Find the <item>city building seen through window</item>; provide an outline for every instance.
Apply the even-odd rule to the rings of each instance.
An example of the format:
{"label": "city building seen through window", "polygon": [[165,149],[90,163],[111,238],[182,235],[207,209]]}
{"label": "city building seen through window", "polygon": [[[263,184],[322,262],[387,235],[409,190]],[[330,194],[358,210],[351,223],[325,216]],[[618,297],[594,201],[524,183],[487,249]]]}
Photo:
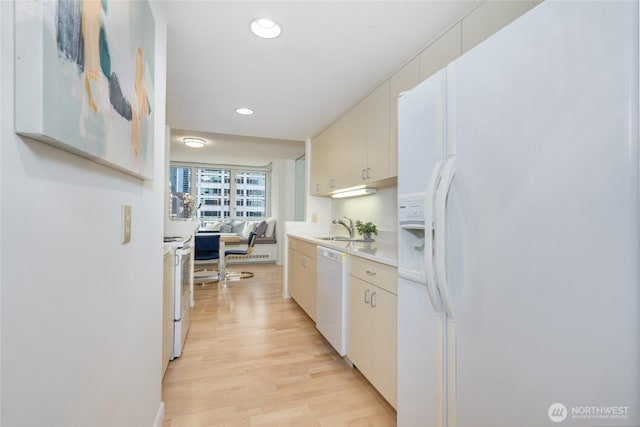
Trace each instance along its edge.
{"label": "city building seen through window", "polygon": [[[268,189],[270,174],[270,170],[249,170],[210,166],[187,166],[171,165],[170,170],[170,180],[171,202],[169,209],[171,218],[178,218],[193,217],[204,220],[245,219],[254,219],[265,218],[269,216]],[[186,195],[194,196],[195,209],[185,208],[185,201],[191,197]]]}

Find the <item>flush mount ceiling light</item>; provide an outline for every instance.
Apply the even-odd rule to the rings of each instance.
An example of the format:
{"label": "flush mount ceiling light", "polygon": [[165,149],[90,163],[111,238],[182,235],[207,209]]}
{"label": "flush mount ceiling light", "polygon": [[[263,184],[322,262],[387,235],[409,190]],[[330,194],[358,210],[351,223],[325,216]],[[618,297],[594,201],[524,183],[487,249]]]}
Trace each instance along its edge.
{"label": "flush mount ceiling light", "polygon": [[187,137],[188,138],[183,138],[183,143],[187,146],[193,148],[201,148],[205,146],[207,142],[203,139],[199,138]]}
{"label": "flush mount ceiling light", "polygon": [[358,189],[349,189],[341,191],[334,192],[331,196],[333,198],[345,198],[362,196],[367,195],[376,194],[376,188],[360,188]]}
{"label": "flush mount ceiling light", "polygon": [[240,108],[236,109],[236,112],[241,115],[250,115],[254,114],[254,111],[248,108]]}
{"label": "flush mount ceiling light", "polygon": [[250,28],[252,32],[257,36],[262,38],[271,39],[278,37],[281,33],[281,27],[274,21],[270,19],[264,18],[258,18],[251,22]]}

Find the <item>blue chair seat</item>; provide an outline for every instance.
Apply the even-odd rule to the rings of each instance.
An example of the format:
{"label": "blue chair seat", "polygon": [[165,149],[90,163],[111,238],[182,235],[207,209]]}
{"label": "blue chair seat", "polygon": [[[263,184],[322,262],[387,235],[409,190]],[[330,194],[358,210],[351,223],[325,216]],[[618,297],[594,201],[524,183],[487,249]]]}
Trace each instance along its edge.
{"label": "blue chair seat", "polygon": [[226,256],[231,255],[247,255],[247,251],[245,250],[226,250],[225,253]]}
{"label": "blue chair seat", "polygon": [[[194,261],[215,261],[220,259],[219,245],[220,245],[220,234],[205,234],[199,233],[195,235]],[[219,276],[217,271],[198,271],[194,272],[194,281],[201,282],[204,286],[204,282],[215,280],[219,280]]]}
{"label": "blue chair seat", "polygon": [[218,251],[202,251],[198,252],[194,252],[194,260],[212,260],[219,259],[219,255],[220,256]]}

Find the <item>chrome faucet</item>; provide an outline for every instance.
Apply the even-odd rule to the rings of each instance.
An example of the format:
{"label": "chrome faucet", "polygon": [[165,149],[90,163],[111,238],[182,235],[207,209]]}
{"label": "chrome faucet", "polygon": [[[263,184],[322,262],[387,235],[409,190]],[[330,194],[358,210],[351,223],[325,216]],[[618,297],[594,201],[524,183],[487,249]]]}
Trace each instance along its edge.
{"label": "chrome faucet", "polygon": [[349,238],[353,239],[354,237],[355,232],[354,223],[352,219],[345,216],[344,218],[350,221],[348,226],[343,220],[339,219],[335,219],[331,222],[334,224],[339,224],[343,226],[348,230],[349,234]]}

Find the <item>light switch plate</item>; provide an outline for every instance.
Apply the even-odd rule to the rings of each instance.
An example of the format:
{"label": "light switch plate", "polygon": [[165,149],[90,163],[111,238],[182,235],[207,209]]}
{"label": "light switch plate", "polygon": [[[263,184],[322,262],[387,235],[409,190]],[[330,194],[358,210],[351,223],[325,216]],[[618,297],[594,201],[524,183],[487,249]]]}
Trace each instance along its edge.
{"label": "light switch plate", "polygon": [[121,242],[124,244],[130,242],[131,238],[131,205],[122,205],[122,235]]}

